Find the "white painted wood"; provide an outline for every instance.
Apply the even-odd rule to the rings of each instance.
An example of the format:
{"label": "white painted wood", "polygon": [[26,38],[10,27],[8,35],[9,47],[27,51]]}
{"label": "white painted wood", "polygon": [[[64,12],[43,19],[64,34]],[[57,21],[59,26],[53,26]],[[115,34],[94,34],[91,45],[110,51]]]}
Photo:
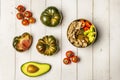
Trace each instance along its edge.
{"label": "white painted wood", "polygon": [[45,56],[41,56],[39,52],[37,51],[36,46],[37,43],[39,39],[43,37],[45,34],[45,30],[46,32],[45,27],[41,22],[40,20],[40,16],[42,12],[45,8],[45,0],[38,0],[40,1],[36,0],[35,1],[31,1],[31,10],[33,13],[33,17],[37,18],[36,19],[36,23],[31,25],[31,32],[34,38],[34,40],[31,51],[31,60],[34,61],[34,60],[40,62],[38,61],[42,62],[44,60]]}
{"label": "white painted wood", "polygon": [[[17,52],[16,50],[16,76],[15,74],[16,78],[14,79],[19,80],[29,80],[30,78],[26,76],[22,73],[20,68],[22,64],[29,61],[30,59],[30,51],[29,50],[27,51],[20,53],[22,52]],[[15,36],[17,36],[21,35],[25,32],[31,33],[30,32],[30,25],[28,26],[24,26],[21,24],[21,20],[18,20],[16,17],[15,21],[16,20],[15,24],[15,28],[16,32],[15,30]],[[26,7],[26,10],[30,10],[30,0],[15,0],[15,7],[19,6],[17,5],[22,5]],[[16,9],[16,14],[18,12]]]}
{"label": "white painted wood", "polygon": [[96,27],[97,27],[98,33],[98,38],[96,42],[93,46],[93,80],[109,80],[109,55],[110,57],[109,53],[110,55],[109,50],[109,37],[110,39],[109,35],[110,36],[109,32],[110,34],[109,27],[109,0],[94,0],[94,5],[93,9],[94,9],[93,15],[94,13],[93,17],[93,21]]}
{"label": "white painted wood", "polygon": [[110,66],[110,73],[111,77],[110,75],[111,80],[119,80],[120,78],[120,46],[119,46],[120,44],[119,39],[120,41],[120,36],[119,38],[120,34],[120,30],[119,32],[120,28],[119,26],[120,24],[119,20],[120,18],[120,0],[110,0],[110,63],[111,61]]}
{"label": "white painted wood", "polygon": [[[80,58],[81,59],[79,64],[78,65],[78,80],[92,80],[92,46],[91,45],[86,48],[79,48],[78,51],[78,55]],[[93,8],[92,4],[92,0],[78,0],[78,19],[83,18],[91,21],[92,23],[92,6]]]}
{"label": "white painted wood", "polygon": [[77,65],[73,63],[69,64],[71,65],[66,65],[62,62],[65,57],[66,57],[65,53],[67,52],[65,51],[72,50],[76,55],[77,51],[77,47],[76,49],[73,45],[72,47],[72,44],[68,41],[66,31],[67,33],[67,29],[69,25],[73,20],[77,18],[76,13],[77,13],[76,4],[76,0],[62,0],[62,11],[63,15],[62,28],[62,48],[61,46],[62,52],[62,58],[61,62],[62,64],[62,68],[61,66],[62,70],[61,75],[62,75],[60,80],[77,80],[77,72],[76,74],[77,70]]}
{"label": "white painted wood", "polygon": [[14,0],[8,1],[10,0],[2,0],[1,3],[1,16],[2,14],[1,18],[0,33],[0,45],[1,43],[0,48],[0,80],[14,80],[15,72],[15,55],[14,51],[15,52],[12,46],[12,40],[13,40],[12,38],[14,37],[15,29],[14,29],[15,27],[14,22],[15,24],[15,19],[14,12],[15,14],[14,9]]}
{"label": "white painted wood", "polygon": [[[57,54],[52,56],[47,57],[46,56],[44,60],[48,63],[51,64],[52,68],[47,77],[46,75],[46,78],[50,80],[56,79],[57,80],[61,79],[61,53],[62,55],[61,50],[61,25],[56,26],[58,27],[53,27],[53,28],[45,26],[46,31],[46,35],[53,35],[58,41],[60,50],[59,51]],[[55,1],[51,0],[46,0],[46,8],[50,6],[54,6],[57,7],[61,12],[61,0],[53,0]]]}
{"label": "white painted wood", "polygon": [[[120,62],[119,39],[120,33],[119,29],[120,22],[119,24],[120,14],[119,16],[120,10],[120,1],[118,0],[1,0],[1,13],[0,38],[0,80],[39,80],[37,79],[46,80],[54,80],[52,79],[61,80],[119,80],[120,78]],[[98,39],[93,45],[83,49],[79,48],[77,48],[71,45],[67,38],[66,33],[68,26],[72,21],[80,18],[84,18],[89,20],[94,23],[97,28],[98,32]],[[59,41],[60,50],[56,55],[52,56],[46,56],[42,55],[36,50],[36,46],[38,39],[46,35],[54,35]],[[24,75],[20,70],[20,66],[27,61],[35,61],[43,63],[48,63],[52,65],[52,68],[50,72],[42,76],[34,78],[31,78]],[[48,7],[49,6],[56,6],[63,14],[63,19],[62,24],[56,27],[52,28],[47,27],[41,23],[40,19],[40,15],[44,9]],[[15,50],[12,45],[13,38],[20,35],[25,32],[30,32],[33,36],[33,43],[31,47],[28,51],[22,53],[15,51]],[[36,19],[36,23],[25,27],[21,24],[21,21],[17,20],[16,16],[17,10],[16,12],[15,7],[20,4],[25,5],[28,11],[29,10],[33,12],[33,17],[37,18]],[[67,65],[63,64],[63,60],[66,56],[65,57],[65,53],[67,50],[71,50],[75,52],[75,54],[79,56],[82,60],[77,64],[73,63],[69,65]]]}
{"label": "white painted wood", "polygon": [[[42,12],[45,8],[45,3],[46,5],[45,0],[33,0],[35,1],[31,1],[31,10],[33,13],[33,15],[36,19],[36,23],[31,26],[31,33],[33,34],[34,38],[34,40],[31,51],[31,61],[34,61],[42,63],[49,63],[47,62],[48,60],[47,61],[46,56],[42,55],[38,52],[36,48],[36,43],[37,45],[38,40],[44,36],[45,36],[45,31],[46,31],[45,27],[47,27],[43,25],[40,20],[40,16]],[[30,79],[32,80],[36,80],[40,79],[43,80],[47,80],[48,78],[46,77],[50,75],[49,74],[45,74],[45,75],[35,78]]]}

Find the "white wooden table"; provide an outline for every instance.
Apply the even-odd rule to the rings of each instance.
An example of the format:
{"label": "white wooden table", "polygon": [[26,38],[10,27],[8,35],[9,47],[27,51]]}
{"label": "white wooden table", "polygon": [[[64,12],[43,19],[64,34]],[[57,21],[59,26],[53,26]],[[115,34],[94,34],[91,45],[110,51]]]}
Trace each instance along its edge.
{"label": "white wooden table", "polygon": [[[120,80],[120,0],[1,0],[1,16],[0,37],[0,80]],[[77,48],[71,45],[67,39],[66,32],[67,29],[70,22],[74,20],[81,18],[85,18],[89,20],[94,23],[97,28],[98,32],[98,38],[94,45],[90,46],[87,48]],[[37,42],[39,38],[43,37],[45,35],[53,35],[59,40],[60,50],[56,55],[52,56],[46,56],[39,54],[35,47]],[[48,63],[52,65],[52,68],[50,72],[42,76],[34,78],[31,78],[24,75],[20,70],[20,66],[27,61],[35,61],[43,63]],[[48,7],[49,6],[56,6],[63,14],[64,18],[61,25],[58,26],[54,28],[50,28],[45,26],[41,23],[39,18],[41,13],[44,9]],[[17,51],[13,48],[12,43],[14,37],[23,33],[28,32],[32,34],[34,38],[34,41],[32,46],[30,50],[22,53],[17,52]],[[17,10],[16,12],[15,7],[20,4],[25,5],[27,9],[27,10],[31,10],[33,12],[33,16],[37,19],[36,23],[27,27],[24,27],[21,23],[21,21],[16,20],[16,16]],[[77,65],[73,63],[69,65],[64,65],[62,61],[65,56],[65,52],[68,50],[71,50],[75,52],[75,54],[79,56],[81,60]]]}

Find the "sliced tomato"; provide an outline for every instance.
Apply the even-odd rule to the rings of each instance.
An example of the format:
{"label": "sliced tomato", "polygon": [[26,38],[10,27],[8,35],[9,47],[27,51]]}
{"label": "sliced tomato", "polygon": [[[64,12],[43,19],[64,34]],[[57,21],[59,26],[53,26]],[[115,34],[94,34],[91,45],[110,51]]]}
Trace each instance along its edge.
{"label": "sliced tomato", "polygon": [[90,28],[91,24],[87,21],[85,22],[85,26]]}
{"label": "sliced tomato", "polygon": [[31,43],[31,41],[29,40],[23,40],[22,43],[22,47],[25,51],[26,50],[30,47]]}
{"label": "sliced tomato", "polygon": [[66,53],[66,57],[68,57],[69,58],[74,56],[74,52],[71,51],[67,51]]}
{"label": "sliced tomato", "polygon": [[64,58],[63,61],[64,64],[70,64],[71,62],[69,58]]}

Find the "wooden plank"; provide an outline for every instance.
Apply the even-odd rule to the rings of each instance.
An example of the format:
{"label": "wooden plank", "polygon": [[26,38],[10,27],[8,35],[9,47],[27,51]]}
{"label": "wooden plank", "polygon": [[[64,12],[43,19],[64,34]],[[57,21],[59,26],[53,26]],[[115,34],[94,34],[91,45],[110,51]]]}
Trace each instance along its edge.
{"label": "wooden plank", "polygon": [[8,1],[10,0],[1,0],[1,12],[0,19],[1,17],[0,21],[1,25],[0,26],[0,45],[1,43],[0,48],[0,53],[1,51],[0,56],[0,80],[14,80],[15,70],[15,52],[12,45],[12,40],[14,39],[11,39],[15,36],[13,36],[15,32],[15,31],[14,27],[15,29],[14,21],[15,23],[15,18],[14,13],[15,15],[14,8],[14,0]]}
{"label": "wooden plank", "polygon": [[120,45],[119,41],[120,39],[119,35],[120,37],[120,30],[119,32],[120,28],[119,26],[120,24],[119,20],[120,18],[120,0],[110,0],[110,79],[113,80],[119,80],[120,78],[120,50],[119,52],[120,46],[118,45]]}
{"label": "wooden plank", "polygon": [[[31,26],[31,33],[33,34],[34,38],[33,47],[32,45],[31,52],[31,61],[34,61],[42,63],[48,63],[48,60],[50,60],[45,58],[48,56],[45,56],[39,53],[36,48],[36,43],[37,45],[38,40],[44,36],[45,36],[46,28],[45,30],[46,26],[42,24],[40,20],[40,16],[42,12],[45,8],[46,0],[41,0],[37,1],[39,0],[33,0],[35,1],[31,1],[31,11],[35,13],[33,13],[33,17],[37,18],[36,19],[36,23],[32,25]],[[31,79],[34,80],[39,80],[37,79],[47,80],[48,78],[47,77],[49,76],[49,72],[48,74],[43,75],[39,77],[33,78]]]}
{"label": "wooden plank", "polygon": [[45,34],[45,30],[46,32],[45,27],[41,22],[40,20],[40,16],[45,7],[45,0],[38,0],[40,1],[36,0],[35,1],[31,1],[31,8],[32,6],[31,11],[35,13],[33,13],[33,17],[37,18],[36,19],[36,23],[31,25],[31,33],[33,34],[34,38],[33,47],[32,45],[31,54],[31,60],[33,61],[37,61],[40,62],[38,61],[43,62],[40,60],[42,60],[46,57],[42,57],[38,51],[37,52],[36,45],[39,39],[43,37]]}
{"label": "wooden plank", "polygon": [[[0,35],[0,39],[1,43],[0,48],[0,52],[2,52],[0,56],[0,80],[39,80],[37,79],[47,80],[47,79],[51,80],[55,79],[60,80],[109,80],[119,80],[120,78],[119,73],[120,75],[120,64],[119,43],[120,45],[119,40],[120,38],[116,36],[120,36],[119,27],[120,23],[119,22],[120,14],[119,16],[120,11],[119,6],[120,8],[120,1],[118,0],[53,0],[12,0],[10,1],[6,0],[2,0],[1,3],[1,12],[0,16],[1,18]],[[68,26],[73,20],[77,19],[78,18],[85,18],[91,21],[93,20],[93,22],[96,26],[98,30],[98,39],[93,46],[89,46],[88,48],[82,49],[78,49],[71,45],[67,39],[66,33]],[[36,44],[39,38],[43,37],[46,34],[51,34],[55,36],[59,41],[60,47],[60,51],[55,55],[50,57],[39,54],[37,50],[36,49]],[[30,78],[24,75],[20,70],[20,66],[27,61],[35,61],[43,63],[49,63],[52,65],[52,69],[49,73],[39,77],[35,78]],[[40,15],[43,10],[49,6],[55,6],[60,10],[62,11],[64,18],[62,24],[54,28],[51,28],[47,27],[41,23],[40,19]],[[12,45],[13,38],[16,36],[20,35],[25,32],[28,32],[32,34],[34,39],[32,47],[27,51],[22,53],[15,51]],[[17,12],[15,9],[15,7],[20,4],[22,4],[26,6],[27,10],[31,10],[33,13],[33,17],[35,17],[37,21],[36,23],[31,25],[27,27],[24,27],[21,23],[21,21],[17,20],[15,16]],[[73,64],[67,65],[63,64],[62,60],[65,58],[65,53],[67,50],[71,50],[75,52],[75,54],[79,56],[82,60],[77,64],[71,63]]]}
{"label": "wooden plank", "polygon": [[35,1],[31,1],[31,8],[32,6],[31,11],[35,13],[33,13],[33,17],[37,18],[36,19],[36,23],[31,25],[31,33],[33,34],[34,38],[33,47],[32,45],[31,54],[31,60],[34,61],[34,60],[40,62],[38,61],[43,62],[40,60],[44,60],[45,57],[40,55],[41,54],[37,51],[36,46],[37,43],[39,39],[43,37],[45,34],[46,29],[45,28],[46,26],[42,24],[40,20],[40,16],[42,12],[45,8],[45,0],[41,0],[37,1],[39,0],[33,0]]}
{"label": "wooden plank", "polygon": [[59,80],[77,80],[77,72],[76,74],[77,70],[77,64],[72,63],[69,65],[65,65],[62,60],[66,57],[65,53],[67,52],[65,51],[72,50],[76,55],[77,51],[77,48],[75,47],[68,41],[66,31],[67,33],[67,29],[70,23],[77,18],[76,13],[77,15],[77,7],[76,9],[77,1],[75,0],[62,0],[62,11],[63,15],[62,28],[62,44],[61,48],[62,52],[62,58],[61,62],[62,66],[60,67],[62,67],[61,74],[61,79]]}
{"label": "wooden plank", "polygon": [[[79,48],[78,51],[78,56],[80,57],[80,61],[78,65],[78,80],[92,80],[92,45],[91,45],[86,48]],[[81,18],[83,18],[91,21],[92,23],[92,0],[78,0],[78,19]]]}
{"label": "wooden plank", "polygon": [[110,57],[109,52],[109,41],[110,37],[108,36],[110,36],[109,32],[110,34],[109,28],[110,30],[109,25],[109,0],[94,0],[94,8],[93,6],[94,10],[93,21],[97,28],[98,32],[98,38],[96,42],[93,47],[93,70],[94,68],[93,73],[93,80],[110,80],[109,77],[110,73],[109,72],[109,55]]}
{"label": "wooden plank", "polygon": [[[25,80],[29,80],[30,78],[26,76],[22,73],[20,68],[23,63],[30,61],[30,51],[28,50],[24,52],[17,52],[16,50],[16,80],[22,80],[20,79]],[[18,20],[16,17],[15,28],[15,36],[18,36],[24,33],[25,32],[31,33],[30,32],[30,25],[28,26],[24,26],[21,24],[21,20]],[[22,5],[26,7],[26,10],[30,10],[30,0],[15,0],[15,7],[19,6],[17,5]],[[16,9],[16,14],[18,12]]]}
{"label": "wooden plank", "polygon": [[[46,56],[44,60],[46,62],[52,65],[52,69],[51,70],[47,76],[47,79],[51,80],[55,79],[59,80],[61,77],[61,25],[56,26],[58,27],[53,27],[53,28],[45,26],[46,30],[46,33],[44,34],[49,35],[53,35],[58,41],[58,43],[60,48],[59,52],[56,53],[58,54],[51,56],[46,57],[48,56]],[[61,12],[61,0],[46,0],[46,8],[50,6],[54,6],[60,10]]]}

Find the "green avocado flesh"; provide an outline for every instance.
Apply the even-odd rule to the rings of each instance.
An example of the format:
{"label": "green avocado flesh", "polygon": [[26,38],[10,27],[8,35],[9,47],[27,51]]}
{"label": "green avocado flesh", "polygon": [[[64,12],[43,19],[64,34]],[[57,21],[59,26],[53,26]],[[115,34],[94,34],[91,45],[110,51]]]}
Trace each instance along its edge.
{"label": "green avocado flesh", "polygon": [[24,63],[21,67],[21,71],[26,75],[30,77],[36,77],[44,74],[50,71],[51,67],[51,65],[46,63],[30,62],[28,62]]}

